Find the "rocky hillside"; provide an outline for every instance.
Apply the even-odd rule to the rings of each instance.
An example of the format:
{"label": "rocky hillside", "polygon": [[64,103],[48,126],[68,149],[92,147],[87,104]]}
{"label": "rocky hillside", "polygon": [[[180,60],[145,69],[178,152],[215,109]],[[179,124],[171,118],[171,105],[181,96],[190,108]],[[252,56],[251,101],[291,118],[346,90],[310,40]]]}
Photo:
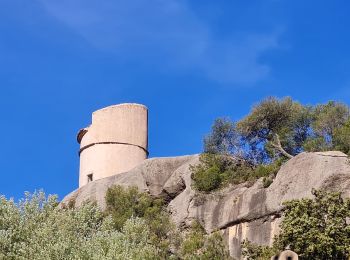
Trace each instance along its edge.
{"label": "rocky hillside", "polygon": [[154,158],[146,160],[139,166],[128,172],[92,182],[66,196],[62,202],[74,201],[76,206],[80,205],[86,200],[96,201],[103,209],[105,205],[104,197],[108,187],[114,185],[137,186],[140,190],[145,191],[156,197],[163,197],[168,203],[168,209],[177,225],[181,228],[188,226],[193,219],[199,219],[208,233],[217,230],[221,230],[227,240],[231,255],[236,258],[240,258],[241,253],[240,244],[245,238],[257,244],[271,244],[274,236],[278,231],[278,227],[281,220],[282,201],[305,197],[311,197],[311,188],[323,188],[333,191],[341,191],[345,197],[350,197],[350,164],[347,156],[340,152],[301,153],[283,165],[272,184],[267,188],[263,187],[262,180],[258,180],[253,186],[248,187],[244,184],[229,187],[223,190],[209,194],[197,193],[191,186],[191,177],[190,166],[199,163],[199,156],[197,155],[168,158]]}

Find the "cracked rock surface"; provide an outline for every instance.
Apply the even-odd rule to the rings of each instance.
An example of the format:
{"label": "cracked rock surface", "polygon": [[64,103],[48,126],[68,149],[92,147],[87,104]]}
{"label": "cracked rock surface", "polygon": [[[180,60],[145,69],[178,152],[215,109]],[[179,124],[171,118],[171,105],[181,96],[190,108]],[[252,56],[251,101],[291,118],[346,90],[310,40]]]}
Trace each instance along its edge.
{"label": "cracked rock surface", "polygon": [[311,197],[311,188],[324,188],[331,191],[340,191],[346,197],[350,197],[350,165],[348,157],[341,152],[331,151],[332,152],[302,153],[291,159],[282,166],[273,182],[268,188],[264,188],[260,179],[250,188],[243,184],[232,186],[210,194],[197,193],[191,186],[191,177],[190,166],[199,163],[199,156],[195,155],[164,158],[154,158],[146,160],[131,171],[92,182],[72,192],[63,199],[64,204],[74,199],[76,207],[86,200],[96,201],[101,208],[105,208],[104,198],[108,187],[113,185],[136,186],[142,191],[149,192],[152,196],[164,198],[168,202],[168,209],[175,223],[181,228],[189,226],[193,219],[199,219],[208,233],[217,230],[221,230],[229,247],[231,255],[237,259],[241,258],[241,251],[240,244],[245,238],[255,243],[267,245],[272,243],[274,235],[278,233],[281,220],[282,203],[287,200]]}

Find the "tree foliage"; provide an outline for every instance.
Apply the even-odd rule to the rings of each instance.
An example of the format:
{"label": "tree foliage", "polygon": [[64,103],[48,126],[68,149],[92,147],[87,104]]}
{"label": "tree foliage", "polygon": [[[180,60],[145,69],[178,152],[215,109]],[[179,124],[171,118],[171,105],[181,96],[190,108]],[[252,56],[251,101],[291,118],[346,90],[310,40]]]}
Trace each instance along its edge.
{"label": "tree foliage", "polygon": [[264,161],[269,157],[284,156],[289,158],[302,150],[302,143],[306,140],[311,122],[311,108],[307,106],[303,106],[299,103],[294,101],[290,98],[278,99],[273,97],[269,97],[253,107],[252,111],[246,117],[239,121],[237,125],[240,132],[248,143],[254,148],[261,146],[265,147],[262,151],[266,153],[261,155],[261,160]]}
{"label": "tree foliage", "polygon": [[226,154],[226,155],[230,154],[237,153],[240,146],[240,137],[236,129],[236,124],[228,118],[217,118],[214,122],[212,127],[212,131],[209,135],[204,138],[204,153],[217,154]]}
{"label": "tree foliage", "polygon": [[151,196],[146,193],[139,191],[137,187],[124,187],[119,185],[115,185],[108,189],[106,195],[107,213],[112,215],[115,226],[117,229],[121,229],[125,222],[127,220],[132,217],[144,217],[148,219],[152,219],[156,215],[162,211],[163,203],[161,199],[152,199]]}
{"label": "tree foliage", "polygon": [[273,248],[274,247],[255,245],[257,244],[252,243],[248,240],[244,240],[242,243],[242,255],[251,260],[270,260],[272,256],[277,255],[275,254],[279,253],[277,249]]}
{"label": "tree foliage", "polygon": [[324,151],[328,150],[337,149],[346,153],[350,152],[348,148],[350,144],[349,139],[345,138],[344,134],[346,134],[348,129],[346,126],[349,124],[349,108],[345,104],[333,101],[329,101],[328,103],[316,105],[313,109],[312,122],[308,137],[303,146],[307,151]]}
{"label": "tree foliage", "polygon": [[[350,116],[348,106],[340,102],[330,101],[325,104],[320,104],[313,106],[303,105],[288,97],[281,99],[270,97],[265,99],[253,107],[249,114],[237,122],[233,122],[228,118],[219,118],[214,121],[211,133],[204,138],[204,153],[199,160],[202,165],[192,168],[192,176],[195,186],[199,190],[207,192],[220,188],[229,183],[251,182],[264,176],[264,186],[268,186],[272,181],[276,173],[283,162],[304,151],[316,151],[339,150],[349,154],[350,150]],[[246,162],[238,164],[229,163],[227,157],[235,157]]]}
{"label": "tree foliage", "polygon": [[345,124],[339,127],[334,130],[333,144],[336,150],[339,150],[345,152],[346,154],[350,154],[350,120],[347,120]]}
{"label": "tree foliage", "polygon": [[[159,212],[158,206],[153,206],[153,202],[147,203],[141,202],[142,206],[138,205],[136,212],[143,211],[142,217],[131,216],[120,226],[115,225],[116,215],[112,216],[110,211],[102,212],[94,203],[87,203],[78,208],[58,206],[57,196],[46,196],[42,191],[31,194],[27,193],[25,198],[18,203],[0,196],[0,259],[19,260],[35,259],[42,260],[50,259],[55,260],[71,259],[120,260],[128,259],[132,260],[175,259],[228,259],[228,252],[223,241],[221,234],[217,233],[208,236],[203,229],[191,228],[188,235],[181,235],[175,231],[175,227],[162,207]],[[133,187],[129,188],[121,188],[117,186],[112,188],[112,193],[116,192],[124,199],[120,200],[127,205],[132,202],[138,203],[135,197],[144,200],[151,201],[147,194],[143,194]]]}
{"label": "tree foliage", "polygon": [[348,152],[349,143],[345,136],[350,127],[350,114],[348,106],[340,102],[330,101],[325,104],[320,104],[313,106],[303,105],[298,102],[294,101],[289,97],[281,99],[270,97],[263,100],[252,108],[249,114],[237,122],[233,122],[226,118],[222,118],[216,119],[212,127],[212,131],[204,140],[204,153],[227,154],[241,157],[254,163],[265,163],[280,157],[285,157],[289,158],[305,150],[320,151],[338,148],[345,152]]}
{"label": "tree foliage", "polygon": [[309,199],[293,200],[285,203],[284,219],[281,225],[282,232],[277,238],[275,242],[276,247],[280,248],[284,248],[289,245],[291,249],[296,252],[302,257],[306,259],[346,259],[350,254],[350,227],[346,220],[350,217],[350,201],[343,199],[339,193],[330,193],[320,190],[313,190],[314,199]]}
{"label": "tree foliage", "polygon": [[169,254],[169,247],[178,248],[179,238],[175,228],[175,225],[171,222],[169,214],[164,210],[164,203],[162,199],[154,199],[148,194],[140,191],[135,187],[130,187],[126,188],[117,185],[109,188],[106,195],[106,199],[107,209],[106,213],[111,215],[116,229],[120,230],[122,228],[127,220],[133,217],[142,218],[148,226],[150,233],[150,243],[158,249],[158,254],[163,257],[167,257]]}
{"label": "tree foliage", "polygon": [[104,217],[103,213],[94,205],[89,202],[78,209],[58,208],[57,196],[52,196],[46,197],[42,191],[32,194],[27,193],[25,198],[18,203],[0,196],[0,259],[36,259],[40,260],[53,259],[141,259],[159,259],[157,248],[150,244],[151,234],[149,228],[143,220],[139,219],[131,219],[127,220],[120,231],[114,229],[111,217]]}
{"label": "tree foliage", "polygon": [[221,188],[229,184],[238,184],[246,182],[253,183],[256,179],[263,178],[264,186],[266,187],[271,183],[270,181],[277,173],[283,161],[281,159],[269,164],[252,165],[243,160],[238,159],[231,156],[216,154],[204,153],[200,155],[200,164],[191,167],[194,188],[199,191],[208,192]]}
{"label": "tree foliage", "polygon": [[226,247],[222,236],[219,232],[215,232],[209,235],[206,234],[203,228],[198,221],[194,221],[190,230],[187,234],[181,246],[180,257],[185,260],[210,260],[215,259],[226,260],[231,259],[229,255],[228,249]]}
{"label": "tree foliage", "polygon": [[263,247],[252,244],[248,242],[243,243],[244,253],[249,259],[261,259],[265,254],[266,260],[274,252],[283,250],[287,247],[294,251],[303,259],[328,260],[346,260],[350,255],[350,226],[348,222],[350,215],[350,199],[343,199],[339,193],[326,192],[321,190],[313,190],[314,199],[307,198],[289,201],[284,203],[285,208],[283,214],[284,218],[280,227],[282,232],[275,238],[273,248]]}

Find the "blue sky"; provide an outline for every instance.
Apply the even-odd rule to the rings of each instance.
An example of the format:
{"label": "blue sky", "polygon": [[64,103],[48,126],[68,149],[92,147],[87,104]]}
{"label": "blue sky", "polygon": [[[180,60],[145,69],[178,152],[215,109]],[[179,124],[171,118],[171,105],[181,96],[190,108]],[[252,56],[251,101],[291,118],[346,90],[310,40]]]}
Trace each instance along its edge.
{"label": "blue sky", "polygon": [[0,133],[1,139],[0,160],[1,170],[0,193],[10,197],[21,198],[24,192],[42,188],[48,193],[56,193],[61,197],[78,187],[78,145],[75,138],[78,130],[91,122],[91,112],[101,107],[124,102],[138,102],[149,106],[149,145],[151,157],[180,155],[198,153],[202,148],[202,140],[216,117],[227,116],[238,119],[247,113],[252,105],[266,96],[290,96],[303,103],[318,103],[333,99],[350,103],[350,32],[349,1],[307,1],[267,0],[263,1],[195,0],[0,0]]}

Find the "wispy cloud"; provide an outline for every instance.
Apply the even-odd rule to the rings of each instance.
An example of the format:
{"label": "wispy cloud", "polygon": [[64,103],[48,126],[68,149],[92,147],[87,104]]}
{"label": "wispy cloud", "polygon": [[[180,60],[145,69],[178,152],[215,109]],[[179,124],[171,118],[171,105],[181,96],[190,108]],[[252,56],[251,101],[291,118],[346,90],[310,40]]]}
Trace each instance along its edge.
{"label": "wispy cloud", "polygon": [[259,60],[264,52],[278,47],[278,33],[259,34],[254,32],[241,32],[239,37],[231,37],[224,40],[215,37],[206,23],[199,19],[184,0],[109,0],[105,1],[95,0],[41,0],[45,7],[50,13],[83,36],[89,42],[97,48],[114,53],[125,59],[149,58],[159,65],[169,67],[174,67],[180,70],[193,70],[202,75],[213,80],[229,83],[252,84],[267,77],[270,71],[270,67]]}

